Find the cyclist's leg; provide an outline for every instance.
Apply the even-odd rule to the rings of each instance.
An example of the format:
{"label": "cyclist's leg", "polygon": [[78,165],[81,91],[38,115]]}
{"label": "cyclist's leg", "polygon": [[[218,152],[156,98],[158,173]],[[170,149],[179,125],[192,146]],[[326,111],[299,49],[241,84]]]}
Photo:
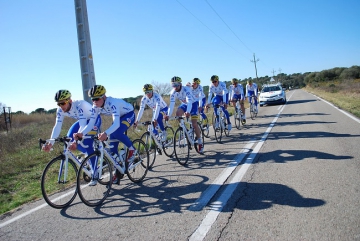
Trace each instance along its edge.
{"label": "cyclist's leg", "polygon": [[[227,109],[226,110],[224,106],[223,109],[223,110],[227,119],[229,125],[231,125],[230,117],[229,113]],[[225,102],[228,106],[229,102],[228,99],[229,101],[229,96],[230,95],[226,94],[225,98]]]}
{"label": "cyclist's leg", "polygon": [[203,123],[202,121],[203,126],[207,126],[208,124],[208,120],[207,116],[204,112],[204,108],[206,103],[206,98],[205,96],[202,100],[202,106],[201,104],[202,109],[200,113],[201,117],[202,115]]}
{"label": "cyclist's leg", "polygon": [[217,114],[217,108],[216,106],[220,104],[222,101],[222,96],[214,96],[212,100],[212,104],[214,108],[214,112],[216,117],[217,122],[219,122],[219,116]]}
{"label": "cyclist's leg", "polygon": [[[132,142],[129,138],[125,133],[134,122],[135,120],[135,115],[133,111],[132,111],[120,117],[120,125],[118,129],[114,132],[110,134],[110,139],[116,139],[122,142],[129,149],[129,153],[127,159],[131,158],[133,156],[135,149],[133,146]],[[112,152],[118,154],[118,148],[119,142],[114,142],[112,143],[113,147],[109,150]]]}

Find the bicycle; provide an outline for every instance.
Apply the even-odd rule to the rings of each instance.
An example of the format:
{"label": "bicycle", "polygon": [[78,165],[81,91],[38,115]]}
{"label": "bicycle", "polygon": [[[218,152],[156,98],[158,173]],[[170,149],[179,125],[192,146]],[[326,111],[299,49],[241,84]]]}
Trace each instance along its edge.
{"label": "bicycle", "polygon": [[162,149],[166,156],[171,157],[173,156],[174,152],[174,147],[173,140],[174,132],[173,128],[166,123],[165,129],[166,133],[166,140],[162,140],[163,135],[161,132],[157,137],[153,131],[154,131],[154,126],[152,122],[150,121],[146,121],[139,124],[146,126],[147,126],[147,131],[143,133],[140,139],[144,141],[145,144],[148,149],[149,153],[151,159],[150,160],[149,168],[152,168],[155,162],[156,157],[157,153],[162,156]]}
{"label": "bicycle", "polygon": [[[174,140],[174,151],[176,159],[180,165],[186,165],[189,159],[190,150],[194,147],[196,151],[200,154],[198,144],[196,140],[195,139],[196,137],[194,128],[190,120],[189,122],[187,117],[177,116],[173,118],[170,119],[175,119],[179,120],[179,126],[177,130],[175,131]],[[188,123],[189,123],[189,128],[187,128],[184,119],[186,118]],[[204,146],[204,137],[202,134],[202,140]]]}
{"label": "bicycle", "polygon": [[[215,136],[216,141],[219,143],[221,143],[222,136],[223,132],[226,136],[228,136],[230,135],[230,131],[227,129],[228,123],[227,124],[227,119],[224,112],[222,108],[219,108],[224,105],[218,105],[214,106],[217,108],[217,113],[216,115],[215,114],[215,108],[212,116],[212,120]],[[217,115],[218,117],[217,119],[216,116]]]}
{"label": "bicycle", "polygon": [[[53,141],[64,144],[63,150],[60,155],[52,159],[46,166],[43,171],[41,178],[41,190],[45,201],[52,207],[57,209],[61,209],[66,207],[70,205],[76,197],[77,193],[76,183],[78,170],[84,158],[82,157],[76,157],[69,149],[71,138],[66,136],[61,138],[51,139],[45,140],[39,139],[39,143],[40,151],[42,145],[50,141]],[[90,179],[86,178],[90,175],[90,172],[83,172],[87,175],[83,177],[85,182],[90,182]],[[88,148],[80,141],[76,142],[81,145],[85,148]],[[85,135],[83,139],[91,137]],[[71,190],[74,186],[75,190]],[[66,193],[63,191],[70,191]]]}
{"label": "bicycle", "polygon": [[211,137],[209,135],[210,128],[209,127],[209,123],[206,124],[206,126],[203,126],[204,121],[202,116],[200,113],[199,118],[198,124],[201,130],[203,136],[207,138]]}
{"label": "bicycle", "polygon": [[243,113],[240,107],[240,102],[239,104],[240,100],[236,101],[234,117],[234,120],[236,128],[240,130],[241,129],[241,125],[242,125],[246,124],[243,121]]}
{"label": "bicycle", "polygon": [[[120,156],[109,152],[111,147],[110,143],[118,140],[99,141],[97,136],[93,136],[95,152],[94,153],[86,157],[80,166],[77,177],[77,187],[79,196],[83,203],[89,206],[97,206],[103,203],[109,194],[112,185],[113,175],[113,166],[120,174],[120,179],[126,174],[131,181],[135,183],[141,182],[145,177],[148,171],[149,165],[149,153],[143,141],[139,139],[133,140],[133,145],[136,149],[134,161],[130,164],[126,161],[125,161],[129,151],[126,147],[119,152]],[[91,158],[95,158],[95,170],[91,169],[91,174],[89,177],[92,182],[83,182],[82,176],[87,175],[86,172],[89,168],[87,162]]]}
{"label": "bicycle", "polygon": [[256,98],[254,95],[248,98],[250,98],[250,115],[252,120],[254,120],[257,115],[256,108],[255,103],[254,105],[254,100],[252,99]]}

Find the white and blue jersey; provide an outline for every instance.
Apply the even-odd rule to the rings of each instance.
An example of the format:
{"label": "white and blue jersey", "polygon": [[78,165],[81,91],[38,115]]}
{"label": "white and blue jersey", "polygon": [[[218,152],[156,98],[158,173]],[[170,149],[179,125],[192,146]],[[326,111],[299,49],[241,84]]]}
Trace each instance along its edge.
{"label": "white and blue jersey", "polygon": [[152,121],[155,120],[157,120],[160,112],[164,112],[166,115],[168,108],[168,107],[166,103],[163,99],[158,93],[154,92],[151,98],[148,98],[147,95],[144,95],[141,100],[140,104],[140,108],[137,116],[136,121],[139,121],[141,118],[145,109],[146,105],[150,107],[153,111]]}
{"label": "white and blue jersey", "polygon": [[[195,101],[197,105],[197,103],[194,96],[193,95],[190,87],[186,86],[181,86],[181,88],[179,92],[178,92],[174,89],[171,91],[170,96],[170,105],[168,111],[168,116],[171,116],[174,108],[176,99],[178,99],[181,103],[182,109],[185,109],[184,111],[190,113],[192,113],[193,106],[193,102],[195,105]],[[196,115],[197,113],[197,107],[196,109]],[[186,109],[184,107],[186,106]]]}
{"label": "white and blue jersey", "polygon": [[[207,103],[210,104],[212,96],[213,93],[215,98],[219,100],[219,96],[220,97],[222,97],[222,101],[224,104],[227,103],[227,98],[226,98],[228,93],[228,89],[226,88],[226,84],[223,82],[219,81],[218,84],[218,86],[216,86],[212,83],[210,86],[209,90],[208,99]],[[216,97],[217,95],[218,97]],[[221,101],[221,98],[220,99]]]}
{"label": "white and blue jersey", "polygon": [[244,100],[244,95],[243,86],[240,84],[235,85],[237,86],[231,85],[230,84],[229,91],[230,92],[229,97],[230,101],[233,100],[235,101],[240,100]]}
{"label": "white and blue jersey", "polygon": [[258,95],[258,88],[256,83],[252,83],[251,87],[248,83],[246,86],[246,96],[249,97],[253,95],[256,96]]}

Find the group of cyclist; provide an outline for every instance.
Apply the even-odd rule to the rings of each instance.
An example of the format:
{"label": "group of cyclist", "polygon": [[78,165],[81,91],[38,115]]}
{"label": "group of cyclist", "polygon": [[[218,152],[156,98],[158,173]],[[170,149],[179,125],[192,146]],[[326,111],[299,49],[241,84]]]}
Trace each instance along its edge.
{"label": "group of cyclist", "polygon": [[[81,140],[85,135],[90,136],[98,135],[98,139],[103,141],[108,138],[112,140],[116,139],[119,142],[114,142],[110,152],[118,155],[118,146],[121,141],[129,150],[126,160],[129,164],[133,162],[137,150],[134,147],[126,132],[132,125],[136,128],[142,116],[146,106],[153,110],[152,121],[154,126],[159,128],[154,128],[155,135],[161,135],[161,140],[166,140],[166,133],[163,120],[168,120],[174,111],[175,103],[177,99],[181,102],[176,111],[176,116],[185,116],[191,119],[194,128],[198,146],[198,152],[203,155],[204,147],[200,128],[209,128],[209,123],[203,108],[208,108],[211,103],[214,108],[214,113],[217,113],[216,109],[219,105],[223,110],[226,116],[228,123],[227,129],[230,131],[232,128],[227,105],[230,101],[235,106],[236,101],[240,101],[242,112],[244,113],[242,122],[246,123],[244,104],[245,95],[242,86],[236,78],[232,78],[232,83],[228,91],[225,82],[219,80],[217,74],[210,77],[211,83],[209,90],[207,101],[199,78],[194,78],[192,83],[182,84],[182,79],[177,76],[172,77],[170,82],[173,89],[170,93],[170,101],[169,106],[158,93],[154,92],[152,84],[145,84],[143,88],[144,95],[141,100],[139,111],[136,118],[133,105],[120,98],[106,96],[106,90],[104,86],[100,85],[93,86],[88,92],[88,96],[91,98],[93,105],[84,100],[72,100],[70,91],[66,90],[59,90],[55,95],[55,100],[58,106],[56,114],[56,121],[51,134],[50,140],[41,148],[48,153],[54,143],[53,140],[59,136],[64,118],[66,116],[77,120],[70,128],[67,134],[73,141],[69,149],[73,151],[77,149],[86,155],[90,155],[94,152],[91,138],[85,139],[83,141],[87,148],[81,146],[76,144],[76,140]],[[99,133],[101,125],[101,114],[112,116],[112,125],[104,131]],[[257,85],[250,80],[246,86],[246,95],[250,98],[257,95]],[[198,124],[198,119],[199,113],[203,119],[203,123],[201,127]],[[119,177],[115,174],[113,182],[119,184]],[[254,98],[256,107],[258,98]],[[94,160],[90,160],[94,166]]]}

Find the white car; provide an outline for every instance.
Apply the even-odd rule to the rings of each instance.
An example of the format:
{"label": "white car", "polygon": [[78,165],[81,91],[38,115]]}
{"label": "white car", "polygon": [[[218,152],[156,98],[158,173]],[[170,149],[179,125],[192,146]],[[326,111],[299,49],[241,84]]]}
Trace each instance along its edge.
{"label": "white car", "polygon": [[285,104],[286,102],[286,94],[281,85],[275,84],[271,85],[264,85],[262,90],[261,90],[259,98],[260,106],[272,104]]}

